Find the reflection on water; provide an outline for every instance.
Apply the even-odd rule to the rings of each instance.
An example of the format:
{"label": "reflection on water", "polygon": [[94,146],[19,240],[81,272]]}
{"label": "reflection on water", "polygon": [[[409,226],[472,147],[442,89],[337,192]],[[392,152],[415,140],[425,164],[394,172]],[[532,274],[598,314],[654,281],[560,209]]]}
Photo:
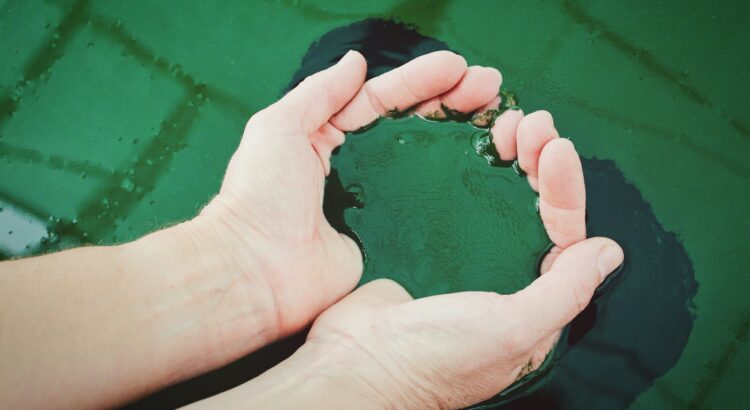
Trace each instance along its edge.
{"label": "reflection on water", "polygon": [[33,215],[33,214],[0,199],[0,226],[4,230],[0,232],[0,255],[8,255],[19,256],[34,253],[48,237],[48,230],[46,222]]}

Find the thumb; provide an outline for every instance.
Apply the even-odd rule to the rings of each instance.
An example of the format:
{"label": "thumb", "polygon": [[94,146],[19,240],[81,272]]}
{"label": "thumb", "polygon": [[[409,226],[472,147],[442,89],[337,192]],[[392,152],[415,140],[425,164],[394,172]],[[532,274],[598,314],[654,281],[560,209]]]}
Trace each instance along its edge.
{"label": "thumb", "polygon": [[520,328],[529,333],[526,340],[539,340],[552,334],[572,321],[589,303],[596,289],[608,275],[624,262],[624,254],[622,249],[616,242],[606,238],[591,238],[575,244],[562,251],[552,264],[551,269],[526,288],[510,296],[518,313],[516,319],[523,324]]}
{"label": "thumb", "polygon": [[277,114],[274,118],[280,117],[282,120],[280,125],[289,125],[297,127],[309,135],[319,130],[331,117],[342,109],[357,93],[364,83],[366,75],[367,65],[363,55],[351,49],[339,62],[327,69],[314,74],[308,77],[276,103],[269,107],[269,111]]}

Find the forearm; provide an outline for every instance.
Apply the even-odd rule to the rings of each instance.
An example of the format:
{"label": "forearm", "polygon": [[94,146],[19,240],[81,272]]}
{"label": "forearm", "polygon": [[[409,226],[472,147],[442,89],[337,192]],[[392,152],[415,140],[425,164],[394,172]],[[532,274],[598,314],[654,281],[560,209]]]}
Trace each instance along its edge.
{"label": "forearm", "polygon": [[385,386],[374,386],[366,381],[374,375],[360,376],[360,372],[366,370],[366,364],[359,365],[345,349],[308,341],[290,357],[251,381],[215,396],[187,406],[190,410],[225,408],[241,409],[260,408],[289,409],[310,408],[341,409],[378,409],[394,407],[390,404],[392,397],[386,391],[379,389]]}
{"label": "forearm", "polygon": [[4,357],[0,370],[0,396],[9,407],[99,407],[122,403],[174,382],[222,365],[260,347],[275,338],[273,295],[259,275],[249,277],[248,272],[260,267],[247,266],[241,272],[208,242],[217,239],[202,237],[211,230],[201,230],[199,224],[190,222],[155,233],[130,244],[110,247],[85,247],[40,257],[0,263],[0,349]]}

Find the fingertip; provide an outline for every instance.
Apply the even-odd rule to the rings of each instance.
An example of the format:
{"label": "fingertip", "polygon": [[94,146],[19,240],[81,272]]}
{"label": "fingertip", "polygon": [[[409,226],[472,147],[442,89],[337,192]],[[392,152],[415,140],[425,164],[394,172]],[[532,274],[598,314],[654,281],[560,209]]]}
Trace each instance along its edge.
{"label": "fingertip", "polygon": [[538,176],[538,164],[541,151],[548,142],[559,137],[551,114],[548,111],[540,110],[527,115],[523,118],[518,127],[517,136],[518,161],[520,166],[529,176],[534,177]]}
{"label": "fingertip", "polygon": [[624,250],[612,240],[612,244],[604,246],[599,252],[597,259],[597,264],[600,274],[603,279],[616,270],[624,261]]}
{"label": "fingertip", "polygon": [[503,161],[509,161],[515,159],[517,155],[516,135],[517,129],[524,116],[523,110],[507,110],[496,118],[491,131],[495,148],[500,157]]}
{"label": "fingertip", "polygon": [[360,85],[364,82],[366,75],[367,67],[367,63],[365,57],[359,52],[355,50],[349,50],[339,61],[336,65],[343,65],[347,67],[345,68],[357,74],[354,77]]}
{"label": "fingertip", "polygon": [[440,98],[443,104],[451,109],[464,113],[471,112],[490,102],[496,97],[500,86],[501,76],[497,69],[489,67],[473,66],[467,68],[463,76],[457,85]]}
{"label": "fingertip", "polygon": [[450,69],[446,71],[458,76],[450,77],[456,80],[460,79],[466,71],[468,67],[468,63],[464,57],[458,54],[448,50],[440,50],[423,56],[434,58],[436,63],[440,63],[449,68]]}
{"label": "fingertip", "polygon": [[[442,50],[420,56],[389,73],[395,73],[398,70],[402,70],[403,80],[418,100],[410,103],[423,101],[441,94],[451,89],[460,82],[467,70],[466,60],[458,54],[446,50]],[[388,78],[387,72],[382,78]]]}

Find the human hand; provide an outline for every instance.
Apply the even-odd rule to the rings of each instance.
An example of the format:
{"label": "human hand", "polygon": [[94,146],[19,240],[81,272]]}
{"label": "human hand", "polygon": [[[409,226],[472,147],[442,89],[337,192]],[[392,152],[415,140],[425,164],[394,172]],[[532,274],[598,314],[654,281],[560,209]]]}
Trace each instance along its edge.
{"label": "human hand", "polygon": [[[421,57],[365,83],[366,63],[360,54],[351,51],[336,65],[309,78],[276,103],[252,117],[248,123],[240,146],[230,162],[221,191],[194,222],[199,228],[198,235],[210,238],[211,248],[219,248],[238,276],[250,278],[237,285],[222,304],[229,311],[242,303],[243,287],[266,284],[270,290],[268,299],[273,302],[271,320],[266,326],[269,340],[290,334],[308,324],[321,312],[354,288],[362,272],[362,257],[355,243],[349,238],[336,232],[324,218],[322,207],[325,178],[330,169],[330,153],[344,141],[344,132],[360,128],[393,110],[402,110],[422,103],[422,107],[441,102],[453,109],[470,112],[492,103],[496,98],[501,79],[497,70],[481,67],[467,67],[463,58],[445,50]],[[225,335],[247,333],[234,328],[221,331]]]}
{"label": "human hand", "polygon": [[496,120],[493,129],[494,141],[503,159],[517,159],[528,176],[531,186],[540,192],[540,215],[554,246],[541,265],[543,275],[527,288],[513,295],[500,295],[488,292],[467,292],[430,297],[414,301],[403,288],[390,280],[378,280],[365,285],[323,313],[314,323],[305,345],[288,360],[253,381],[205,402],[213,404],[265,403],[288,407],[311,402],[328,407],[366,406],[400,408],[463,407],[491,397],[540,365],[559,337],[560,330],[586,306],[597,287],[623,260],[623,252],[614,241],[603,238],[585,239],[585,193],[580,160],[570,141],[558,138],[550,113],[538,112],[525,116],[517,111],[507,111]]}
{"label": "human hand", "polygon": [[[364,286],[332,307],[317,319],[308,337],[309,351],[328,352],[309,356],[329,356],[317,370],[324,379],[333,379],[358,392],[355,400],[371,399],[377,407],[458,408],[486,400],[540,366],[559,337],[561,329],[586,307],[598,285],[623,261],[623,252],[617,244],[606,238],[585,239],[585,196],[580,161],[570,141],[559,139],[550,114],[539,112],[511,121],[495,121],[495,143],[509,145],[498,137],[513,135],[520,165],[528,173],[530,185],[540,191],[540,212],[545,226],[555,246],[542,263],[542,276],[525,289],[512,295],[500,295],[488,292],[465,292],[413,300],[401,286],[389,280],[378,280]],[[344,371],[349,384],[335,376]]]}

